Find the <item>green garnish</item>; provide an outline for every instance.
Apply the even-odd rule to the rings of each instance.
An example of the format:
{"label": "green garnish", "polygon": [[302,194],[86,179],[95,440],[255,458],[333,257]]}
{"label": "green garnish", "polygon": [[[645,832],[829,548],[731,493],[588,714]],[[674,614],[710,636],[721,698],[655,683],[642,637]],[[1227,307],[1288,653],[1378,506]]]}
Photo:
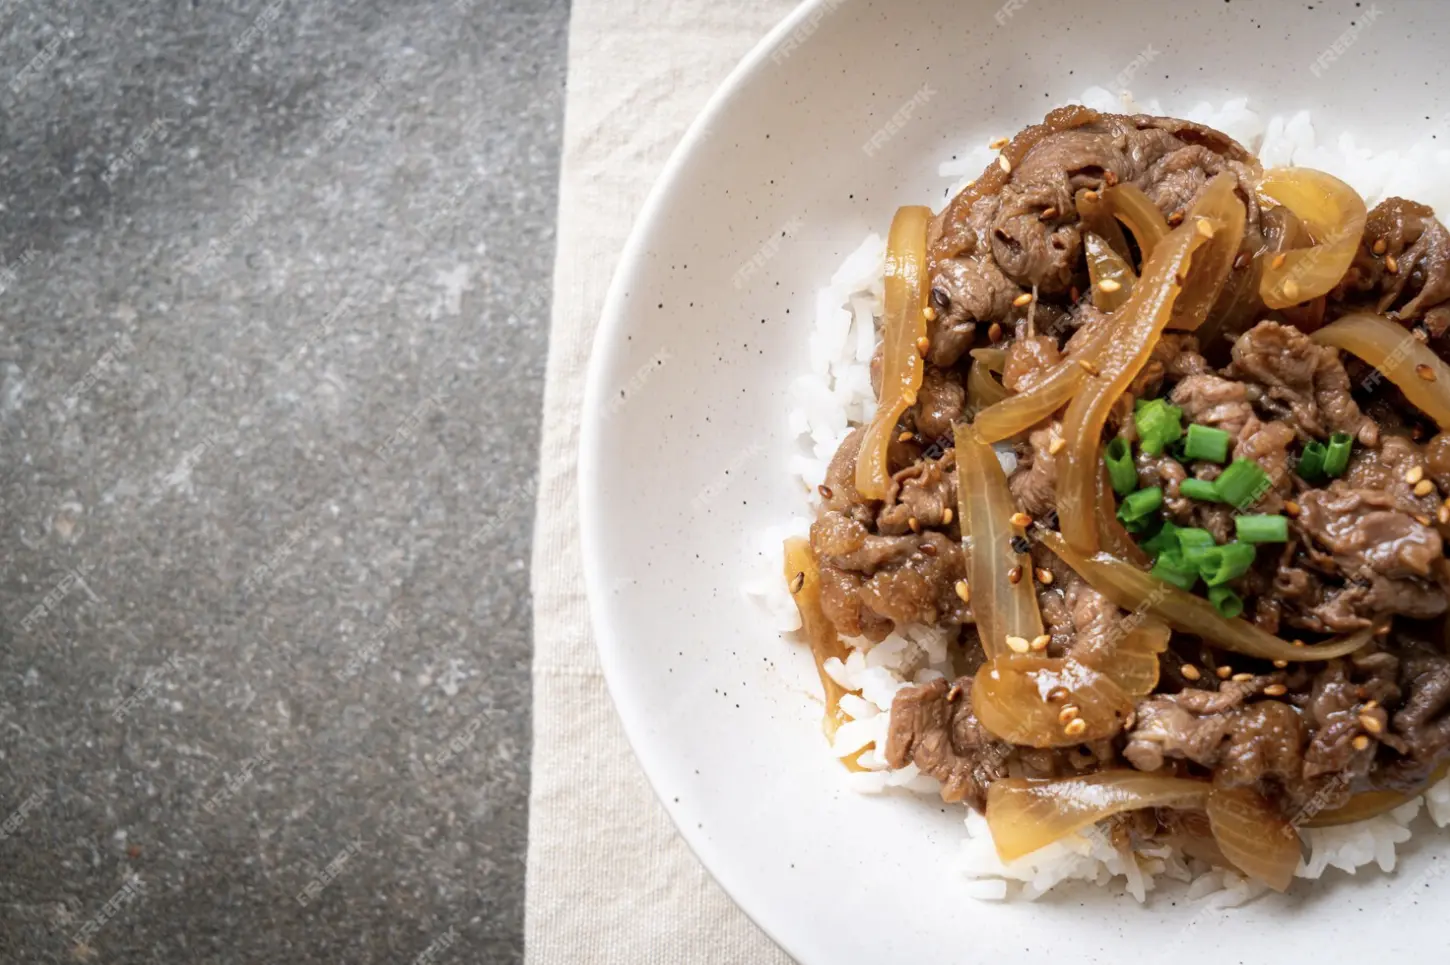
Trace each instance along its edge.
{"label": "green garnish", "polygon": [[1312,441],[1306,444],[1296,466],[1296,473],[1302,478],[1309,482],[1314,483],[1322,481],[1325,477],[1325,465],[1328,453],[1324,445],[1316,441]]}
{"label": "green garnish", "polygon": [[1241,510],[1253,504],[1270,488],[1271,482],[1267,474],[1255,461],[1247,459],[1237,459],[1217,479],[1214,484],[1221,500]]}
{"label": "green garnish", "polygon": [[1129,494],[1137,488],[1137,474],[1129,444],[1122,437],[1116,437],[1110,441],[1105,449],[1104,460],[1107,467],[1112,488],[1120,497]]}
{"label": "green garnish", "polygon": [[1183,530],[1170,520],[1165,520],[1156,534],[1139,544],[1141,548],[1155,558],[1168,551],[1175,551],[1179,549],[1178,533]]}
{"label": "green garnish", "polygon": [[1179,490],[1182,495],[1188,498],[1215,503],[1222,501],[1218,491],[1213,482],[1194,478],[1188,478],[1179,483]]}
{"label": "green garnish", "polygon": [[1150,572],[1152,576],[1186,591],[1191,591],[1196,584],[1199,576],[1197,569],[1186,562],[1177,551],[1169,550],[1161,554]]}
{"label": "green garnish", "polygon": [[1134,417],[1142,451],[1150,455],[1160,455],[1166,446],[1180,438],[1183,434],[1181,422],[1182,410],[1155,398],[1136,410]]}
{"label": "green garnish", "polygon": [[1323,465],[1323,472],[1330,477],[1337,477],[1343,474],[1347,468],[1353,444],[1352,437],[1345,433],[1334,433],[1331,437]]}
{"label": "green garnish", "polygon": [[1183,456],[1188,460],[1202,460],[1221,464],[1227,460],[1230,438],[1229,433],[1223,430],[1195,424],[1188,427]]}
{"label": "green garnish", "polygon": [[1210,557],[1204,559],[1199,572],[1209,586],[1219,586],[1238,578],[1248,571],[1256,557],[1256,548],[1251,544],[1236,542],[1213,548],[1217,551]]}
{"label": "green garnish", "polygon": [[1235,517],[1236,538],[1245,543],[1286,543],[1288,536],[1287,517],[1274,515],[1243,515]]}
{"label": "green garnish", "polygon": [[1235,619],[1243,613],[1244,605],[1242,598],[1230,588],[1225,586],[1211,586],[1208,591],[1208,599],[1215,607],[1221,616],[1227,619]]}
{"label": "green garnish", "polygon": [[1191,548],[1208,547],[1216,545],[1213,535],[1207,529],[1197,528],[1177,528],[1177,535],[1178,546],[1185,551]]}
{"label": "green garnish", "polygon": [[1148,529],[1156,512],[1163,504],[1163,493],[1161,487],[1151,487],[1133,492],[1124,497],[1117,514],[1118,518],[1130,532],[1143,532]]}

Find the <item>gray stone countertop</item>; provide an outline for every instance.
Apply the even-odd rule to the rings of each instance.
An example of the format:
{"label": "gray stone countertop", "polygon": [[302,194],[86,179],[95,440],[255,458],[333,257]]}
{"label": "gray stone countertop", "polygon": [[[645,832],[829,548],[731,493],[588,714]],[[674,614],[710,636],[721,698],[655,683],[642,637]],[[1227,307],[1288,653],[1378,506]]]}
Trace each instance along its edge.
{"label": "gray stone countertop", "polygon": [[0,963],[257,963],[507,962],[520,960],[529,743],[529,543],[551,273],[568,2],[560,0],[160,2],[0,0],[0,758]]}

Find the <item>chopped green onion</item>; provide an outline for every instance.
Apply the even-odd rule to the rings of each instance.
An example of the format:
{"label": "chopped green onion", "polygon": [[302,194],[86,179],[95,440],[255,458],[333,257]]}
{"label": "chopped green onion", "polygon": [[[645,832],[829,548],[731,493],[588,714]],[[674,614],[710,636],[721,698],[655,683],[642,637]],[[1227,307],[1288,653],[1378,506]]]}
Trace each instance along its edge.
{"label": "chopped green onion", "polygon": [[1286,543],[1288,536],[1287,517],[1274,515],[1243,515],[1235,518],[1236,538],[1245,543]]}
{"label": "chopped green onion", "polygon": [[1247,459],[1236,459],[1218,478],[1214,484],[1222,501],[1242,510],[1257,502],[1271,486],[1269,476],[1255,461]]}
{"label": "chopped green onion", "polygon": [[1200,528],[1177,528],[1178,546],[1186,551],[1191,548],[1208,547],[1216,545],[1214,537],[1208,530]]}
{"label": "chopped green onion", "polygon": [[1222,464],[1227,460],[1230,438],[1229,433],[1223,430],[1197,424],[1193,424],[1188,427],[1184,451],[1185,459],[1207,461]]}
{"label": "chopped green onion", "polygon": [[1212,563],[1200,569],[1200,573],[1209,586],[1218,586],[1238,578],[1248,571],[1256,557],[1256,549],[1252,544],[1234,542],[1216,548],[1218,552],[1215,559],[1206,562]]}
{"label": "chopped green onion", "polygon": [[1199,576],[1198,571],[1186,563],[1176,551],[1168,551],[1160,555],[1151,571],[1152,576],[1186,591],[1191,591],[1196,584]]}
{"label": "chopped green onion", "polygon": [[1227,619],[1236,619],[1243,613],[1244,603],[1241,597],[1228,586],[1211,586],[1208,591],[1208,599],[1218,611],[1220,615]]}
{"label": "chopped green onion", "polygon": [[1189,478],[1180,482],[1179,487],[1180,494],[1188,498],[1210,502],[1222,502],[1220,494],[1213,482],[1194,478]]}
{"label": "chopped green onion", "polygon": [[1181,422],[1182,410],[1155,398],[1136,411],[1134,417],[1142,451],[1151,455],[1160,455],[1166,446],[1180,438],[1183,433]]}
{"label": "chopped green onion", "polygon": [[1140,548],[1155,558],[1166,552],[1179,550],[1178,534],[1182,530],[1170,520],[1165,520],[1156,534],[1140,543]]}
{"label": "chopped green onion", "polygon": [[1323,468],[1324,473],[1331,477],[1337,477],[1343,474],[1347,468],[1353,443],[1352,437],[1345,433],[1334,433],[1331,437],[1324,461]]}
{"label": "chopped green onion", "polygon": [[1162,506],[1163,496],[1161,487],[1151,487],[1133,492],[1124,497],[1117,514],[1118,518],[1130,532],[1146,532],[1151,525],[1156,512]]}
{"label": "chopped green onion", "polygon": [[1129,445],[1122,437],[1116,437],[1109,442],[1105,449],[1104,458],[1113,490],[1121,497],[1137,489],[1137,474]]}
{"label": "chopped green onion", "polygon": [[1323,444],[1316,441],[1312,441],[1306,444],[1296,466],[1296,472],[1302,478],[1311,483],[1322,481],[1325,476],[1324,468],[1327,457],[1327,451]]}

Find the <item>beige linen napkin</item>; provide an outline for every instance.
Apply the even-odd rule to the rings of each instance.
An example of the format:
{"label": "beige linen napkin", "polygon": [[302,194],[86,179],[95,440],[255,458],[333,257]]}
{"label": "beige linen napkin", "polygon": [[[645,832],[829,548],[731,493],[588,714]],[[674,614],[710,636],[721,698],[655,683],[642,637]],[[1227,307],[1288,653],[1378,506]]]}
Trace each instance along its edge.
{"label": "beige linen napkin", "polygon": [[646,194],[690,122],[739,59],[791,9],[793,0],[575,0],[571,18],[553,312],[545,391],[541,469],[532,576],[535,636],[532,769],[526,903],[526,961],[535,965],[562,963],[775,963],[789,960],[725,895],[678,836],[627,744],[600,671],[585,600],[576,518],[579,409],[589,353],[605,294],[625,239]]}

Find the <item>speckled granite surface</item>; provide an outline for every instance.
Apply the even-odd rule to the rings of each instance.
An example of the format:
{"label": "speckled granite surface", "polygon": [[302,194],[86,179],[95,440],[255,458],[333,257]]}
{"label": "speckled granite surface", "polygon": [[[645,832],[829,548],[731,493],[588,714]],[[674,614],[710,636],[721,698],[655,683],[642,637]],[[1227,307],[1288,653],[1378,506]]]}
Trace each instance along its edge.
{"label": "speckled granite surface", "polygon": [[0,0],[0,580],[0,962],[229,963],[509,962],[520,958],[530,696],[527,557],[552,258],[567,2],[462,0],[455,3],[272,2],[129,4]]}

